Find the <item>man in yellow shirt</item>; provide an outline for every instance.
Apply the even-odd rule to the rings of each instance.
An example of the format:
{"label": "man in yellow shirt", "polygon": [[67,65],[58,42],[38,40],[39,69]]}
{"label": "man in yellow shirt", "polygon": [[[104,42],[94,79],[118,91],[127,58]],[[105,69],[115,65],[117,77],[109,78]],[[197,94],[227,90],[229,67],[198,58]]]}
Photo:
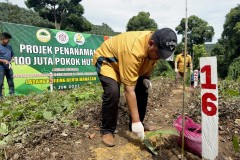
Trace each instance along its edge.
{"label": "man in yellow shirt", "polygon": [[175,32],[167,27],[154,32],[148,31],[139,31],[127,32],[120,34],[105,41],[96,51],[93,58],[93,63],[95,66],[104,91],[102,98],[102,123],[100,131],[102,136],[102,141],[106,146],[111,147],[115,145],[113,135],[117,125],[118,106],[120,95],[120,84],[123,83],[127,105],[128,105],[131,117],[130,128],[140,139],[144,139],[144,130],[143,121],[145,116],[148,96],[148,89],[150,89],[152,85],[149,79],[152,70],[158,59],[166,59],[172,55],[177,43],[177,37]]}
{"label": "man in yellow shirt", "polygon": [[181,53],[176,56],[175,63],[176,81],[181,75],[182,79],[184,77],[184,73],[185,73],[188,71],[187,68],[189,67],[190,69],[191,74],[193,71],[192,64],[192,60],[190,55],[188,54],[186,54],[185,65],[186,63],[186,68],[185,72],[184,71],[184,56],[186,52],[185,53],[185,49],[182,49],[182,53]]}

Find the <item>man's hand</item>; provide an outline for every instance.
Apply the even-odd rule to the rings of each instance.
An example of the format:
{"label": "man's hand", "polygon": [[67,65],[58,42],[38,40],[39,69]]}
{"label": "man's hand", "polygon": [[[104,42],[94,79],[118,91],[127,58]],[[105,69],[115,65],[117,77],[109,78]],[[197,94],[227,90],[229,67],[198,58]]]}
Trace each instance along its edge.
{"label": "man's hand", "polygon": [[192,68],[190,71],[191,75],[193,72]]}
{"label": "man's hand", "polygon": [[9,63],[9,61],[4,59],[0,59],[0,62],[7,64]]}
{"label": "man's hand", "polygon": [[142,123],[140,122],[134,122],[136,123],[132,123],[132,132],[135,134],[142,140],[144,139],[144,128]]}
{"label": "man's hand", "polygon": [[9,69],[12,69],[11,63],[9,63]]}
{"label": "man's hand", "polygon": [[176,74],[178,71],[178,69],[176,67],[175,70]]}
{"label": "man's hand", "polygon": [[150,80],[145,78],[143,81],[144,86],[147,88],[147,92],[151,90],[152,88],[152,84]]}

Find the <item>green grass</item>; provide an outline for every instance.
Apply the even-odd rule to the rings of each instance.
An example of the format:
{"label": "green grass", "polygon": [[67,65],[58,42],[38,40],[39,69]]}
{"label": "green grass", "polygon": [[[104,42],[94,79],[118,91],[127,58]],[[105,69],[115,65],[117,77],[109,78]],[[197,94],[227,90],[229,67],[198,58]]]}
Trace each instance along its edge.
{"label": "green grass", "polygon": [[87,106],[91,106],[90,104],[96,103],[100,103],[101,99],[102,92],[102,88],[100,84],[88,84],[77,89],[69,90],[63,92],[55,91],[51,92],[47,91],[40,93],[32,93],[28,95],[12,96],[6,97],[2,100],[0,100],[0,149],[5,145],[14,141],[19,138],[18,133],[24,133],[28,130],[26,128],[37,124],[38,125],[45,124],[50,121],[58,121],[69,124],[75,126],[81,123],[81,122],[77,120],[77,117],[74,117],[74,113],[78,111]]}

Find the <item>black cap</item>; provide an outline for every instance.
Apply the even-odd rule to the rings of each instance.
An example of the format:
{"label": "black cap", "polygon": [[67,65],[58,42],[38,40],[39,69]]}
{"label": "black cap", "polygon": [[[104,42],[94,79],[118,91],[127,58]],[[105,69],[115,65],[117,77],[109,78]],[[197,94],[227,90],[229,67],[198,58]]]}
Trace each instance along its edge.
{"label": "black cap", "polygon": [[163,28],[154,32],[151,38],[158,47],[159,51],[159,55],[161,59],[166,59],[170,57],[173,53],[176,47],[177,43],[177,36],[175,32],[172,29],[168,28]]}
{"label": "black cap", "polygon": [[12,37],[9,33],[5,32],[2,32],[0,36],[2,40],[3,39],[11,39]]}

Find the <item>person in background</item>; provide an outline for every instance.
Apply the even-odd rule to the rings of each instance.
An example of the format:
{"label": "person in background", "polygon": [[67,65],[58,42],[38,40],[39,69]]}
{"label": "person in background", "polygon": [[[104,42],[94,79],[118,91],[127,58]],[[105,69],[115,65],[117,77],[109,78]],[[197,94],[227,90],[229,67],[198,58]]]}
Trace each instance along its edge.
{"label": "person in background", "polygon": [[[185,49],[182,49],[182,53],[178,54],[176,57],[174,67],[175,67],[176,77],[176,83],[180,77],[183,81],[184,74],[187,73],[188,69],[187,68],[190,68],[190,73],[192,74],[193,72],[192,59],[190,55],[185,52]],[[186,69],[184,72],[184,55],[186,54],[185,64],[186,64]]]}
{"label": "person in background", "polygon": [[1,88],[0,97],[2,97],[3,96],[2,91],[3,86],[4,82],[5,75],[8,83],[9,89],[9,93],[10,95],[14,95],[14,86],[13,75],[13,71],[11,65],[11,61],[13,58],[14,54],[11,46],[8,44],[10,40],[12,37],[9,33],[5,32],[3,32],[0,37],[0,72],[0,90]]}
{"label": "person in background", "polygon": [[126,100],[130,113],[130,130],[138,136],[141,140],[144,139],[144,128],[147,129],[143,123],[146,111],[148,95],[148,91],[151,87],[150,75],[158,59],[167,59],[172,55],[177,43],[177,37],[175,32],[169,28],[165,28],[154,31],[156,32],[148,31],[134,31],[122,33],[103,42],[103,44],[98,48],[94,54],[93,61],[104,91],[102,97],[102,124],[100,130],[102,137],[102,141],[106,146],[111,147],[115,146],[114,139],[114,132],[117,126],[118,106],[120,95],[120,84],[123,83]]}

